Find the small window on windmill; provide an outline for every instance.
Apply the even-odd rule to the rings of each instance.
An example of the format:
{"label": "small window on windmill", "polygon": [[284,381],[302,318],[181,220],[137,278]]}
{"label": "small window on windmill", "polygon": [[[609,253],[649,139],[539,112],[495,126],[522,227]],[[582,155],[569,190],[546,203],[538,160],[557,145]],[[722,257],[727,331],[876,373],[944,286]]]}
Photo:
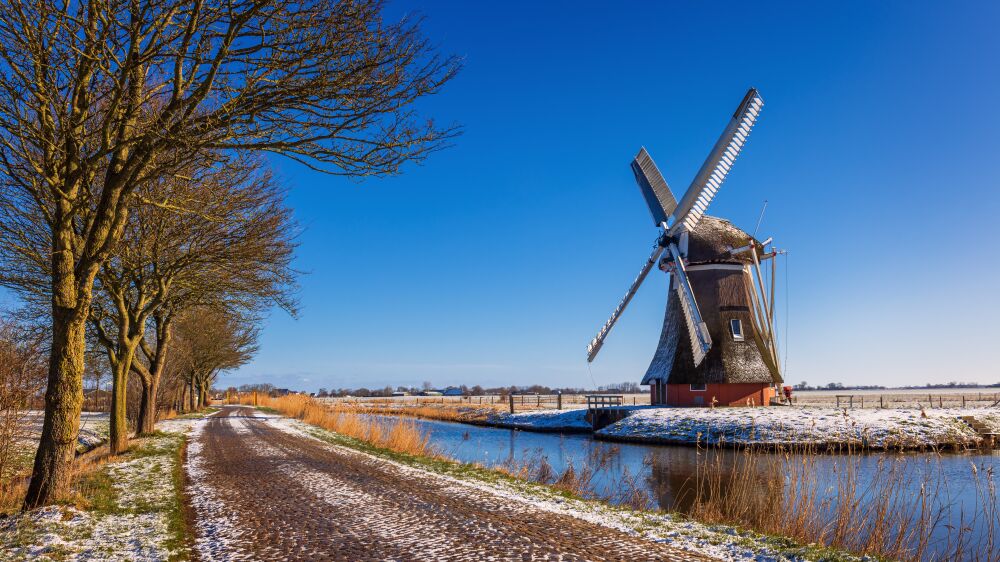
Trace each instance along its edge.
{"label": "small window on windmill", "polygon": [[690,391],[695,392],[703,392],[707,390],[707,384],[703,383],[701,384],[691,384],[689,385]]}
{"label": "small window on windmill", "polygon": [[741,320],[739,319],[731,319],[730,322],[731,331],[734,341],[743,341],[744,337]]}

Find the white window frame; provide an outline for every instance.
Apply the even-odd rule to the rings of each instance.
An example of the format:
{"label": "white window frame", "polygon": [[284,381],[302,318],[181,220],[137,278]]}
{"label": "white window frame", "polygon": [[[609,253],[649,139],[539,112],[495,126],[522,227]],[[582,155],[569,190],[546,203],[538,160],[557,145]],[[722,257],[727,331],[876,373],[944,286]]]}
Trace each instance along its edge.
{"label": "white window frame", "polygon": [[[707,384],[701,383],[703,384],[689,384],[689,388],[691,392],[707,392]],[[700,388],[695,388],[697,387],[702,387]]]}
{"label": "white window frame", "polygon": [[[729,322],[730,331],[734,341],[745,341],[744,332],[741,319],[737,318],[732,318]],[[738,335],[735,329],[734,329],[737,325],[739,329]]]}

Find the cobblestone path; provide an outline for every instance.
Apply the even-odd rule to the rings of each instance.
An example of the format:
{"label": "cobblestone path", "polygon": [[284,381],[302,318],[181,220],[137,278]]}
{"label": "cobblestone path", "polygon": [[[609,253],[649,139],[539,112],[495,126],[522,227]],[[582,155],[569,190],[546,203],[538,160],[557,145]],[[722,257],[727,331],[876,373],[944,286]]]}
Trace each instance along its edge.
{"label": "cobblestone path", "polygon": [[197,521],[198,550],[203,560],[442,560],[451,561],[508,560],[709,560],[703,557],[568,516],[551,513],[524,501],[499,496],[429,472],[393,464],[359,452],[331,446],[279,426],[249,408],[227,407],[192,436],[188,456],[189,490]]}

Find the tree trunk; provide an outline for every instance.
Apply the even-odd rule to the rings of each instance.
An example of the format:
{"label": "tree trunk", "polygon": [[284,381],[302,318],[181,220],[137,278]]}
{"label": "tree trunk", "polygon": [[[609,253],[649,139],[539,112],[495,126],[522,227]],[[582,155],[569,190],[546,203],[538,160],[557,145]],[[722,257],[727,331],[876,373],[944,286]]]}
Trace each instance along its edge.
{"label": "tree trunk", "polygon": [[[24,503],[24,508],[29,509],[54,502],[68,494],[70,488],[73,462],[75,456],[83,399],[83,385],[86,320],[90,304],[88,300],[71,309],[53,304],[52,327],[52,339],[42,432],[34,463],[32,475]],[[71,281],[63,280],[71,285]]]}
{"label": "tree trunk", "polygon": [[192,380],[189,384],[188,393],[189,391],[190,411],[197,411],[198,407],[197,400],[197,396],[195,390],[194,381]]}
{"label": "tree trunk", "polygon": [[141,379],[142,387],[137,427],[137,433],[141,435],[147,435],[154,432],[155,428],[157,409],[157,397],[159,377],[154,375],[149,381]]}
{"label": "tree trunk", "polygon": [[126,412],[127,401],[126,396],[128,377],[130,371],[131,357],[124,360],[120,360],[112,367],[112,391],[110,421],[109,444],[110,452],[115,455],[125,452],[128,447],[128,432]]}
{"label": "tree trunk", "polygon": [[150,355],[148,347],[144,345],[144,340],[139,341],[141,350],[146,356],[149,362],[148,370],[138,365],[135,356],[133,360],[133,366],[139,376],[142,387],[142,391],[137,428],[138,433],[144,435],[154,433],[158,409],[158,388],[166,362],[171,338],[171,318],[161,312],[153,316],[156,326],[156,350]]}

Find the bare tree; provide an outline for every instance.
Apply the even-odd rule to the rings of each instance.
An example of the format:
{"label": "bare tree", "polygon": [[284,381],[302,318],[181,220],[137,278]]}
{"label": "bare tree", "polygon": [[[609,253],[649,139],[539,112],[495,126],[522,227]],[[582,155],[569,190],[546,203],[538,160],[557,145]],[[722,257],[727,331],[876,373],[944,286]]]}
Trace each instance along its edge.
{"label": "bare tree", "polygon": [[[381,0],[236,0],[220,3],[191,0],[97,0],[57,3],[46,0],[0,0],[0,182],[1,259],[38,263],[48,274],[47,290],[51,300],[52,339],[43,431],[24,507],[52,502],[67,491],[81,405],[86,326],[95,278],[123,236],[134,188],[204,157],[204,150],[258,150],[282,154],[321,171],[356,176],[396,173],[404,161],[424,158],[456,131],[418,120],[411,109],[413,101],[438,91],[458,70],[457,60],[437,57],[419,33],[419,21],[384,24]],[[23,225],[42,222],[47,230],[47,245],[39,246],[21,236]],[[20,288],[16,267],[5,282]]]}
{"label": "bare tree", "polygon": [[216,378],[221,372],[239,367],[251,359],[258,349],[257,342],[258,333],[254,319],[211,307],[199,307],[187,310],[177,321],[176,334],[182,345],[183,352],[177,354],[179,358],[180,372],[189,387],[189,406],[192,411],[207,406],[208,393]]}
{"label": "bare tree", "polygon": [[[247,157],[224,166],[192,171],[183,176],[167,176],[136,191],[140,202],[129,218],[123,240],[97,276],[99,290],[95,297],[91,322],[96,340],[105,348],[113,373],[110,445],[112,452],[119,453],[127,447],[126,398],[127,379],[130,371],[139,377],[142,392],[137,425],[138,433],[151,433],[155,422],[156,396],[166,354],[169,350],[170,328],[174,316],[187,307],[213,305],[251,312],[275,304],[293,312],[294,273],[290,267],[294,245],[291,216],[271,175]],[[160,202],[174,201],[169,208]],[[147,337],[147,324],[153,328]]]}

